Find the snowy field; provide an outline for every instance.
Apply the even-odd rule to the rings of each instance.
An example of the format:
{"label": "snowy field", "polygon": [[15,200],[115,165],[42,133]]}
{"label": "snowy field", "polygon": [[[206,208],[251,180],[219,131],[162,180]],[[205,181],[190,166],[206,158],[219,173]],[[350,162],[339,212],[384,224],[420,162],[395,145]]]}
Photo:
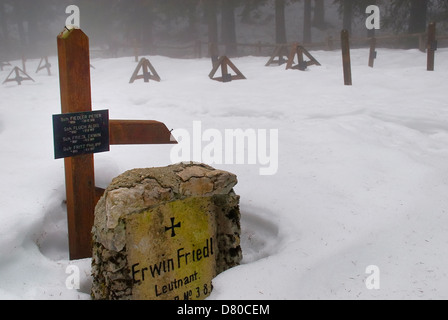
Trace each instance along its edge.
{"label": "snowy field", "polygon": [[[235,190],[241,196],[243,264],[220,275],[215,280],[211,299],[448,299],[448,49],[437,50],[435,72],[426,72],[426,55],[416,50],[379,50],[374,69],[367,67],[368,49],[352,50],[353,87],[344,86],[340,52],[312,51],[322,67],[312,66],[305,72],[285,71],[283,67],[263,67],[268,58],[248,57],[231,59],[248,79],[223,84],[209,79],[210,59],[178,60],[157,56],[149,57],[163,81],[159,83],[138,81],[132,85],[128,83],[136,65],[133,58],[92,59],[92,97],[95,110],[110,109],[110,119],[142,119],[163,121],[170,129],[184,129],[193,134],[194,122],[201,121],[202,130],[213,129],[223,132],[227,129],[278,129],[278,169],[275,175],[259,175],[260,164],[211,164],[217,168],[237,173],[239,182]],[[35,74],[39,60],[28,60],[27,69],[36,82],[25,81],[21,86],[11,83],[0,86],[0,299],[90,299],[90,260],[68,261],[68,249],[63,160],[54,160],[53,147],[52,116],[61,112],[56,56],[51,58],[53,76],[49,77],[45,70]],[[96,185],[105,188],[114,177],[129,169],[170,165],[172,146],[112,146],[110,152],[95,155]],[[81,268],[81,289],[72,291],[66,288],[67,268],[70,264]],[[379,289],[368,289],[366,267],[374,265],[379,273]],[[5,79],[12,67],[0,72],[1,82]]]}

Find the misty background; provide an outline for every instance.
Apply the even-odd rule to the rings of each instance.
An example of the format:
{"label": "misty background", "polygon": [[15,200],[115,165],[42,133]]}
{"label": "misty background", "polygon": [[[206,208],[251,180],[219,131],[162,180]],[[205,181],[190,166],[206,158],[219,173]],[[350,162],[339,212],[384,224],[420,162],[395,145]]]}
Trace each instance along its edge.
{"label": "misty background", "polygon": [[[56,37],[62,31],[69,14],[65,13],[67,5],[77,5],[80,10],[81,29],[89,36],[93,56],[110,57],[133,55],[136,47],[139,54],[156,54],[182,58],[209,56],[209,43],[219,43],[219,53],[231,56],[250,55],[270,55],[273,49],[267,44],[298,42],[306,44],[327,44],[332,39],[338,40],[341,29],[348,29],[353,37],[368,37],[374,34],[365,27],[365,21],[368,16],[365,12],[367,5],[378,5],[381,13],[381,29],[375,31],[377,35],[425,33],[429,21],[437,22],[437,34],[447,34],[448,22],[448,1],[442,0],[171,0],[0,0],[0,62],[23,58],[35,58],[56,54]],[[418,47],[418,38],[404,38],[400,41],[395,40],[386,45],[402,48]]]}

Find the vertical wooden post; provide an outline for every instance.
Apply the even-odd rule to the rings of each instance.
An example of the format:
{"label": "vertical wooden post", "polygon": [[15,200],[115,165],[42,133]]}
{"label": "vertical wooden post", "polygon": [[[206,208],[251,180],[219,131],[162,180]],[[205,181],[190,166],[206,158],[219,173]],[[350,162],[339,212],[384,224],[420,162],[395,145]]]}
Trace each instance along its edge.
{"label": "vertical wooden post", "polygon": [[213,67],[218,61],[219,57],[219,51],[217,43],[211,42],[213,43],[209,43],[209,54],[211,58]]}
{"label": "vertical wooden post", "polygon": [[344,84],[347,85],[352,85],[351,64],[350,52],[349,39],[349,33],[345,28],[341,33],[341,40],[342,52],[343,64],[344,80]]}
{"label": "vertical wooden post", "polygon": [[222,63],[221,65],[221,69],[223,82],[229,82],[231,81],[231,77],[229,77],[229,75],[227,65],[226,63]]}
{"label": "vertical wooden post", "polygon": [[23,54],[22,56],[22,69],[25,73],[27,72],[26,69],[26,62],[27,60]]}
{"label": "vertical wooden post", "polygon": [[133,39],[134,54],[135,58],[135,62],[139,62],[139,56],[138,43],[136,38]]}
{"label": "vertical wooden post", "polygon": [[426,50],[426,45],[425,41],[426,33],[420,33],[418,36],[419,45],[419,49],[421,52],[425,52]]}
{"label": "vertical wooden post", "polygon": [[199,59],[203,58],[202,57],[202,44],[201,40],[196,40],[196,57]]}
{"label": "vertical wooden post", "polygon": [[427,70],[430,71],[434,71],[435,57],[435,52],[437,48],[436,35],[436,24],[433,22],[429,24],[428,29],[427,53]]}
{"label": "vertical wooden post", "polygon": [[[92,253],[91,244],[91,229],[93,225],[95,204],[94,156],[90,154],[77,156],[65,159],[65,170],[67,205],[70,259],[75,260],[90,257]],[[67,113],[91,111],[90,65],[89,52],[89,39],[81,30],[77,29],[66,30],[57,37],[58,54],[59,60],[60,88],[62,113]]]}
{"label": "vertical wooden post", "polygon": [[370,40],[370,48],[369,57],[369,61],[368,63],[369,67],[373,68],[374,66],[374,61],[376,58],[376,38],[374,37],[373,36]]}
{"label": "vertical wooden post", "polygon": [[328,51],[332,51],[334,47],[333,38],[332,36],[328,36],[326,39],[327,49]]}

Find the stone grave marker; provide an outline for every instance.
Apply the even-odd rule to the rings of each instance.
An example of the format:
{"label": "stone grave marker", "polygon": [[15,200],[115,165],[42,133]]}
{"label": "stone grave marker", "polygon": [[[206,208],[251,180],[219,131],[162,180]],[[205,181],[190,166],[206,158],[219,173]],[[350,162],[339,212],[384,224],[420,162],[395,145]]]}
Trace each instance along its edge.
{"label": "stone grave marker", "polygon": [[239,197],[233,189],[237,182],[236,175],[202,164],[183,163],[162,168],[140,169],[131,170],[114,179],[97,205],[93,230],[93,246],[92,271],[93,277],[92,298],[97,299],[167,300],[201,300],[209,296],[212,290],[212,279],[218,274],[240,263],[242,256],[240,245],[240,226]]}

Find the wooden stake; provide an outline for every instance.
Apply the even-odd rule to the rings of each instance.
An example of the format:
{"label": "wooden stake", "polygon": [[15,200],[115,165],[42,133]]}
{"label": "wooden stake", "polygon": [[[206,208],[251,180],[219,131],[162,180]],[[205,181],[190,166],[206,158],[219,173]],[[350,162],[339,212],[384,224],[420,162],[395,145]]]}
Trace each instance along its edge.
{"label": "wooden stake", "polygon": [[348,31],[344,29],[341,33],[341,38],[342,54],[343,62],[344,80],[344,84],[347,85],[352,85],[351,65],[350,52],[349,37],[349,33]]}
{"label": "wooden stake", "polygon": [[373,68],[374,66],[374,61],[376,58],[376,39],[377,38],[373,37],[370,40],[370,45],[369,60],[369,64],[368,62],[369,67]]}
{"label": "wooden stake", "polygon": [[[91,257],[92,250],[91,245],[91,228],[93,224],[96,200],[95,191],[94,164],[93,154],[65,158],[65,170],[67,205],[70,259],[73,260]],[[60,88],[62,113],[67,113],[91,111],[90,65],[89,48],[89,38],[79,29],[73,29],[62,32],[57,38],[59,63]]]}
{"label": "wooden stake", "polygon": [[429,24],[428,28],[428,32],[427,53],[427,70],[430,71],[434,71],[435,57],[435,51],[437,50],[436,31],[436,24],[433,22]]}

